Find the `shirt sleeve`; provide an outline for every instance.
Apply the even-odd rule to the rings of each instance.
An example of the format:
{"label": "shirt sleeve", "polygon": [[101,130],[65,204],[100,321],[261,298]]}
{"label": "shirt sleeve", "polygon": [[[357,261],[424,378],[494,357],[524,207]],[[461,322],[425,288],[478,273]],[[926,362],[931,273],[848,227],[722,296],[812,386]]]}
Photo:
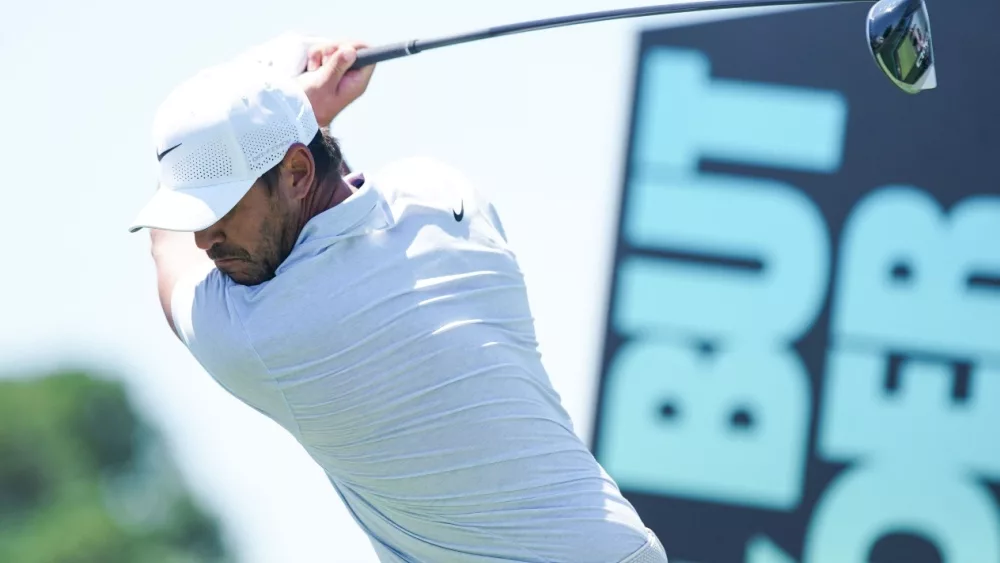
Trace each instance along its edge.
{"label": "shirt sleeve", "polygon": [[246,324],[246,317],[252,317],[245,288],[237,284],[213,267],[210,271],[183,279],[176,284],[171,300],[171,312],[178,335],[194,357],[221,387],[248,406],[278,422],[295,436],[299,436],[299,430],[282,393],[277,387],[254,339],[254,326]]}
{"label": "shirt sleeve", "polygon": [[236,375],[260,371],[261,366],[239,316],[236,304],[229,289],[230,281],[214,267],[206,272],[200,272],[181,279],[175,285],[171,299],[171,312],[175,329],[180,339],[200,364],[218,380],[223,382]]}

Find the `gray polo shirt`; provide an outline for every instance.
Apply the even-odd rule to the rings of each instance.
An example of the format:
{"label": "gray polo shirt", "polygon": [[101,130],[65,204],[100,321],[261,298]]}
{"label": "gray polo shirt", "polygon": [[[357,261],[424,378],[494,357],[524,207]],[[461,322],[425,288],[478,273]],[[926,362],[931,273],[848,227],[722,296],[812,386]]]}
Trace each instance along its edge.
{"label": "gray polo shirt", "polygon": [[413,159],[399,163],[376,175],[350,178],[360,189],[346,201],[310,220],[274,279],[255,287],[239,286],[215,269],[178,285],[171,303],[176,328],[195,357],[223,387],[289,431],[321,466],[384,562],[528,562],[605,563],[619,561],[648,542],[644,524],[576,434],[541,362],[522,275],[494,207],[457,172],[431,161]]}

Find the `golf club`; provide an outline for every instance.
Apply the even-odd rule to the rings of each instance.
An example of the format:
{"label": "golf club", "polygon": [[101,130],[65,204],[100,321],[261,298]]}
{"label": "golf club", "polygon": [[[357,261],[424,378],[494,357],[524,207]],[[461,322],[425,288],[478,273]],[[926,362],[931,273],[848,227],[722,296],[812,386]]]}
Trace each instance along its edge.
{"label": "golf club", "polygon": [[[869,11],[866,30],[869,48],[877,64],[893,83],[905,92],[912,94],[937,87],[929,17],[923,0],[877,0]],[[872,0],[702,0],[694,2],[678,2],[672,4],[595,12],[510,24],[466,33],[423,40],[412,40],[359,50],[354,69],[389,60],[404,57],[428,50],[514,34],[586,23],[650,16],[723,9],[872,2]]]}

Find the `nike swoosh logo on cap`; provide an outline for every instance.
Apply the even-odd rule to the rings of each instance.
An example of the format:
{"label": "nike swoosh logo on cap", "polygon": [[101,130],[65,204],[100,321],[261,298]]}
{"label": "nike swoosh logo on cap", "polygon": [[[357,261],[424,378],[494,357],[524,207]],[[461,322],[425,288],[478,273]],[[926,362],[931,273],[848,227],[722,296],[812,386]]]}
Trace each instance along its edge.
{"label": "nike swoosh logo on cap", "polygon": [[179,143],[179,144],[167,149],[161,153],[157,153],[157,160],[160,161],[169,153],[179,147],[183,143]]}

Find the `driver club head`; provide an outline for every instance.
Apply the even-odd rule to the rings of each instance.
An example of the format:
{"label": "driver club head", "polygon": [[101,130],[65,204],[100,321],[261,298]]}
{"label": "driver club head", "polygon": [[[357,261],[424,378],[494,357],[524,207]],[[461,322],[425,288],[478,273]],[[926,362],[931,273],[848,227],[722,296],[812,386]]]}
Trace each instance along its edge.
{"label": "driver club head", "polygon": [[870,48],[877,64],[896,86],[911,95],[937,87],[932,37],[929,18],[924,0],[880,0],[870,9],[867,21],[867,32]]}

